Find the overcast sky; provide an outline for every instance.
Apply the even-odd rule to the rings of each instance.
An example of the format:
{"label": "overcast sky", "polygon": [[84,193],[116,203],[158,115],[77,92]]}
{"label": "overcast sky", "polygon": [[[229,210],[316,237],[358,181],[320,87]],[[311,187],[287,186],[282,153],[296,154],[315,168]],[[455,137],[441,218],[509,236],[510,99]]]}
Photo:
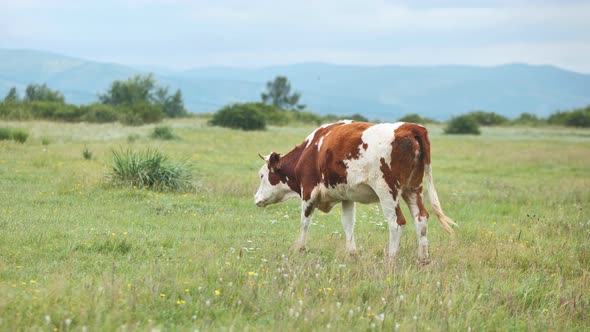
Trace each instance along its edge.
{"label": "overcast sky", "polygon": [[156,65],[179,69],[217,65],[247,67],[308,62],[322,62],[342,64],[399,64],[406,65],[457,64],[490,65],[509,63],[549,64],[576,71],[590,73],[590,0],[414,0],[387,1],[381,0],[329,0],[325,1],[235,0],[99,0],[0,0],[0,48],[22,48],[42,50],[100,61],[133,65]]}

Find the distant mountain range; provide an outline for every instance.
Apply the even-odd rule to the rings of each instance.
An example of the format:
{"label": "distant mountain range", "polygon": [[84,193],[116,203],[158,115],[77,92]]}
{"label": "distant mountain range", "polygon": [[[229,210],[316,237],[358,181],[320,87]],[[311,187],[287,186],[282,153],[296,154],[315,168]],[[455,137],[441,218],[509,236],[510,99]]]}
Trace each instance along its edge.
{"label": "distant mountain range", "polygon": [[22,96],[28,83],[47,83],[50,88],[61,90],[69,103],[82,104],[96,101],[98,93],[104,92],[114,80],[124,80],[135,74],[153,72],[160,85],[168,85],[172,89],[181,88],[187,109],[192,112],[214,112],[228,103],[251,101],[258,101],[267,81],[278,75],[287,76],[294,89],[302,93],[301,101],[311,111],[321,114],[349,115],[359,113],[373,120],[394,120],[406,114],[414,113],[441,120],[474,110],[492,111],[510,117],[515,117],[524,112],[533,113],[544,117],[557,110],[566,110],[590,104],[590,74],[577,73],[550,66],[535,66],[523,64],[512,64],[490,67],[451,65],[425,66],[400,66],[394,65],[368,66],[339,65],[312,63],[246,69],[223,67],[212,67],[178,71],[157,67],[134,67],[90,61],[51,53],[31,50],[0,50],[0,98],[4,97],[12,86],[16,86]]}

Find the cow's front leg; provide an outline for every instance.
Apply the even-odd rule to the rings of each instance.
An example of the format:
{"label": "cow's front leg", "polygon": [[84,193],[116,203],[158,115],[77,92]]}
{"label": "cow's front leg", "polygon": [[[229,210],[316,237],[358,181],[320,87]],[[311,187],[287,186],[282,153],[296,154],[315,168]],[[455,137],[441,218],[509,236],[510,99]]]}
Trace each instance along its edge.
{"label": "cow's front leg", "polygon": [[306,244],[307,232],[312,221],[312,215],[315,208],[312,202],[302,201],[301,212],[301,223],[300,234],[295,244],[295,249],[301,251],[305,251]]}
{"label": "cow's front leg", "polygon": [[357,254],[356,244],[354,238],[355,212],[355,203],[352,201],[342,201],[342,213],[341,220],[343,228],[345,233],[346,239],[346,250],[347,254],[353,256]]}

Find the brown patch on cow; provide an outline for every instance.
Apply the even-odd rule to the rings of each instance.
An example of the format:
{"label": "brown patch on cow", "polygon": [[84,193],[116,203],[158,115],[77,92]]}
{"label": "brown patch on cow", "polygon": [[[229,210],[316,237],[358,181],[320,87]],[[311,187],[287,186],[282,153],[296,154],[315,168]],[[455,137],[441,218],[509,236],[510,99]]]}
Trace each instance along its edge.
{"label": "brown patch on cow", "polygon": [[269,169],[273,172],[280,170],[281,166],[281,163],[280,154],[275,152],[272,152],[269,157],[267,162]]}
{"label": "brown patch on cow", "polygon": [[406,224],[406,220],[401,210],[399,202],[396,207],[397,224],[401,226]]}
{"label": "brown patch on cow", "polygon": [[[359,148],[362,143],[361,135],[364,130],[373,125],[366,123],[354,123],[347,124],[340,122],[316,130],[310,141],[305,141],[299,146],[301,149],[295,168],[295,174],[302,189],[300,194],[303,200],[309,201],[313,190],[318,184],[322,184],[328,187],[333,187],[342,183],[346,183],[347,171],[345,161],[352,159],[358,159],[360,153]],[[323,140],[321,146],[319,146],[319,140]]]}
{"label": "brown patch on cow", "polygon": [[[345,160],[358,159],[360,155],[360,148],[367,149],[368,145],[362,142],[362,132],[374,124],[353,122],[349,124],[339,122],[316,130],[310,141],[304,141],[280,159],[280,168],[269,174],[269,180],[273,185],[280,182],[287,183],[291,189],[299,194],[303,201],[311,203],[304,213],[309,216],[316,207],[314,202],[310,202],[313,190],[319,183],[329,187],[333,187],[339,184],[345,184],[347,175]],[[318,150],[320,139],[322,143]]]}
{"label": "brown patch on cow", "polygon": [[305,217],[309,217],[313,211],[314,207],[314,205],[313,204],[309,204],[306,208],[304,212]]}
{"label": "brown patch on cow", "polygon": [[[392,143],[391,161],[388,165],[384,157],[380,159],[381,164],[380,168],[383,177],[388,186],[394,200],[397,200],[397,196],[399,192],[409,190],[415,193],[421,216],[428,217],[428,213],[425,209],[421,198],[422,184],[424,174],[425,164],[430,162],[430,145],[425,128],[415,124],[405,123],[396,129],[394,135],[394,139]],[[402,213],[395,211],[398,216],[398,224],[406,223]]]}
{"label": "brown patch on cow", "polygon": [[345,161],[359,158],[361,145],[366,151],[368,145],[362,141],[362,133],[373,124],[366,123],[353,123],[347,124],[340,124],[339,126],[332,128],[329,136],[324,136],[323,142],[317,157],[318,164],[322,183],[328,187],[334,187],[339,184],[343,184],[347,183],[347,169]]}
{"label": "brown patch on cow", "polygon": [[[271,172],[269,172],[269,181],[271,185],[275,185],[281,182],[287,184],[290,188],[292,190],[297,193],[301,196],[301,187],[297,178],[295,170],[295,167],[304,148],[306,144],[302,144],[297,146],[291,151],[284,156],[279,158],[279,163],[278,161],[279,168],[275,168],[275,171],[273,172],[270,165],[267,163],[268,167]],[[271,156],[276,153],[272,152]]]}
{"label": "brown patch on cow", "polygon": [[392,192],[400,189],[409,188],[416,188],[421,186],[424,173],[424,165],[430,162],[430,145],[425,128],[415,124],[406,123],[395,129],[394,139],[392,143],[392,148],[391,161],[390,165],[386,165],[383,159],[381,168],[384,178]]}

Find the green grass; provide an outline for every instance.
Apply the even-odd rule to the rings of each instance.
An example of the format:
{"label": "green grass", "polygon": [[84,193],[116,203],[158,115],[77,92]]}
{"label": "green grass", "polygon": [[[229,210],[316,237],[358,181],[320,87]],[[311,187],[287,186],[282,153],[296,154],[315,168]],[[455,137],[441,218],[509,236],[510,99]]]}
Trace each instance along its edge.
{"label": "green grass", "polygon": [[144,151],[138,151],[128,148],[129,149],[119,151],[113,150],[113,159],[111,171],[108,175],[111,184],[122,186],[127,186],[140,189],[148,189],[160,191],[189,192],[193,190],[192,177],[190,166],[184,158],[178,161],[172,160],[164,153],[156,149],[149,148]]}
{"label": "green grass", "polygon": [[[424,267],[417,264],[417,243],[411,223],[404,234],[399,258],[391,266],[383,256],[388,234],[378,205],[358,205],[356,235],[360,253],[357,259],[346,258],[338,207],[329,214],[315,213],[305,255],[292,251],[299,227],[299,204],[295,200],[261,209],[252,204],[260,161],[256,153],[286,152],[302,141],[313,128],[271,128],[264,132],[242,132],[206,126],[201,119],[167,122],[181,139],[171,141],[133,140],[133,150],[158,149],[175,159],[188,156],[197,190],[186,194],[165,193],[105,185],[112,161],[112,150],[129,148],[128,137],[148,137],[154,126],[133,127],[39,122],[5,122],[6,126],[31,132],[25,144],[0,140],[0,330],[83,330],[98,331],[159,329],[166,330],[387,330],[530,330],[581,331],[590,329],[590,130],[553,128],[482,128],[482,136],[445,136],[440,126],[430,127],[434,178],[445,212],[459,223],[455,238],[449,238],[431,218],[429,235],[432,264]],[[93,146],[93,159],[79,158],[84,146]]]}

